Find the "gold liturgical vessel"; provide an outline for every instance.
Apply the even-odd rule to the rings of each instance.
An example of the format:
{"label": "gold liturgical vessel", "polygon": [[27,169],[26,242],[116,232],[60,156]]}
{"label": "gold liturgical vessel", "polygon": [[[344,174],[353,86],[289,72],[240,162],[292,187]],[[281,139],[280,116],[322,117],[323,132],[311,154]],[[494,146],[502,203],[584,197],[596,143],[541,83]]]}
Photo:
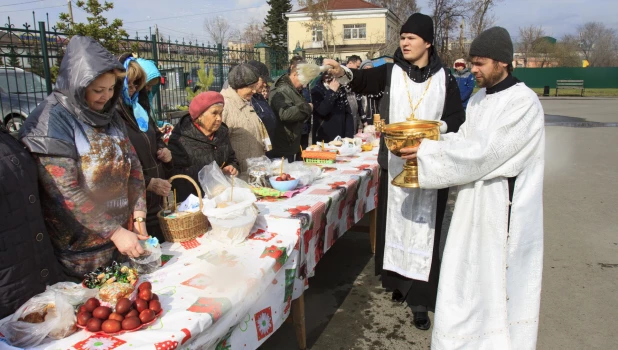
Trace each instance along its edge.
{"label": "gold liturgical vessel", "polygon": [[[419,146],[422,139],[438,140],[440,136],[440,128],[441,122],[415,119],[414,114],[410,115],[405,122],[386,124],[385,125],[379,114],[374,114],[374,124],[377,131],[385,134],[385,143],[390,152],[399,157],[403,156],[400,152],[401,148],[415,147]],[[392,180],[393,185],[405,188],[419,188],[418,177],[418,166],[417,159],[407,160],[403,167],[403,171]]]}

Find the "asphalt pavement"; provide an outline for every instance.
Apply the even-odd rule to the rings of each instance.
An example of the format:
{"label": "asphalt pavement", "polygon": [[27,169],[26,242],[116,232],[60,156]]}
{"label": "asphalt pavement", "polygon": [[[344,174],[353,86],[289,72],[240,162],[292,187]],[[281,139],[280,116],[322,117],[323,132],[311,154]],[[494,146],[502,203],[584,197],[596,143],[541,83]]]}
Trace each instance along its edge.
{"label": "asphalt pavement", "polygon": [[[618,174],[618,126],[618,99],[584,98],[566,98],[541,99],[546,115],[546,160],[544,198],[545,251],[538,349],[618,349]],[[370,251],[368,235],[362,228],[345,233],[320,262],[305,294],[307,340],[308,348],[317,350],[372,349],[430,349],[431,331],[419,331],[413,326],[409,309],[390,300],[390,294],[382,289],[378,277],[373,276],[374,260]],[[293,325],[286,322],[260,349],[298,349]]]}

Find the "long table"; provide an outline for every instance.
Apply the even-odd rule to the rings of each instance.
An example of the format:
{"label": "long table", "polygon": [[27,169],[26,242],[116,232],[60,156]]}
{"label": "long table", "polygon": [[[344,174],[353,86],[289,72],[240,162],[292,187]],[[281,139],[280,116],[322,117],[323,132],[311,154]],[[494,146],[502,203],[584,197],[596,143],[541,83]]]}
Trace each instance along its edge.
{"label": "long table", "polygon": [[[323,166],[325,175],[300,194],[286,200],[264,199],[258,203],[260,214],[251,234],[244,243],[234,246],[225,245],[209,238],[208,233],[188,242],[162,245],[164,265],[152,274],[140,277],[142,281],[147,280],[152,283],[154,293],[158,294],[164,311],[159,320],[147,329],[115,336],[94,334],[81,330],[64,339],[40,344],[36,349],[150,349],[163,350],[180,348],[201,349],[256,349],[292,314],[300,349],[306,348],[303,293],[309,286],[309,280],[321,258],[341,236],[367,213],[375,214],[378,178],[377,150],[350,157],[339,157],[336,164]],[[0,335],[0,347],[5,346]]]}

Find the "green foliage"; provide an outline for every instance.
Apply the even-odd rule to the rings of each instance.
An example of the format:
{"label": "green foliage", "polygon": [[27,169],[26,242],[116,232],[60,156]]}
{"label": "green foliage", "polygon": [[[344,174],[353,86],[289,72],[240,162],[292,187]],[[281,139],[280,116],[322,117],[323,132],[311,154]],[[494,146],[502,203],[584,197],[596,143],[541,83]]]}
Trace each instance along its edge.
{"label": "green foliage", "polygon": [[9,53],[8,67],[9,66],[19,68],[21,67],[20,61],[14,48],[12,46]]}
{"label": "green foliage", "polygon": [[200,68],[197,73],[198,75],[198,80],[196,83],[197,88],[196,92],[193,92],[193,89],[189,87],[186,88],[187,94],[187,101],[191,101],[194,97],[203,92],[209,91],[209,88],[213,83],[215,79],[214,74],[214,69],[208,69],[208,72],[207,72],[204,61],[202,59],[200,62]]}
{"label": "green foliage", "polygon": [[287,49],[288,44],[287,31],[287,20],[283,20],[283,13],[291,12],[292,8],[290,0],[268,0],[267,3],[270,7],[266,18],[264,24],[266,31],[264,37],[264,42],[272,48],[283,48]]}
{"label": "green foliage", "polygon": [[58,31],[66,33],[70,37],[76,35],[89,36],[99,41],[106,49],[115,54],[119,54],[120,50],[119,43],[128,37],[128,33],[122,28],[123,24],[122,20],[118,19],[114,19],[111,23],[104,17],[103,13],[110,10],[114,7],[113,3],[105,1],[102,5],[98,0],[87,0],[86,2],[79,0],[76,3],[77,7],[87,13],[87,23],[71,23],[70,16],[66,13],[61,13],[59,17],[60,21],[57,23]]}

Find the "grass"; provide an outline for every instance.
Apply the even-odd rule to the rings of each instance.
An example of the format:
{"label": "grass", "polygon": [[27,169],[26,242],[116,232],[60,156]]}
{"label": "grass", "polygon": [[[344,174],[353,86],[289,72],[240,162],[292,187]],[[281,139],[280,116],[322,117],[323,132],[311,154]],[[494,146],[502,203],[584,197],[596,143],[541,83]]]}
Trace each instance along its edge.
{"label": "grass", "polygon": [[[618,97],[618,88],[600,88],[596,89],[585,89],[584,93],[584,97]],[[560,89],[559,93],[559,97],[563,96],[567,96],[580,97],[580,89]],[[543,88],[531,88],[538,96],[542,96],[543,92]],[[550,88],[550,97],[555,97],[555,88]],[[476,93],[480,88],[475,88],[473,93]]]}

